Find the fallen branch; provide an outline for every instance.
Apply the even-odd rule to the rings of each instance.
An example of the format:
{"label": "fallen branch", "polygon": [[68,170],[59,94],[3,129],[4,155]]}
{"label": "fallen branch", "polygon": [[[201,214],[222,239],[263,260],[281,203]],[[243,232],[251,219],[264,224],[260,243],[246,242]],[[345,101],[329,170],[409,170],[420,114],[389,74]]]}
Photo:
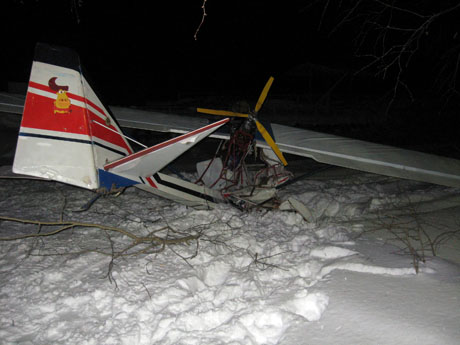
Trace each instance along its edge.
{"label": "fallen branch", "polygon": [[[189,235],[177,238],[163,238],[152,234],[145,236],[138,236],[124,229],[100,224],[69,221],[41,221],[25,219],[0,216],[0,220],[4,221],[8,221],[26,224],[33,224],[38,225],[40,229],[44,226],[61,226],[58,229],[47,232],[43,232],[41,231],[37,233],[6,237],[0,237],[0,241],[12,241],[30,238],[45,237],[54,235],[70,229],[77,229],[92,228],[101,230],[117,232],[133,240],[133,244],[135,245],[143,243],[154,243],[162,245],[169,245],[183,243],[187,243],[198,239],[200,235]],[[157,230],[158,231],[165,230],[169,228],[167,226]]]}

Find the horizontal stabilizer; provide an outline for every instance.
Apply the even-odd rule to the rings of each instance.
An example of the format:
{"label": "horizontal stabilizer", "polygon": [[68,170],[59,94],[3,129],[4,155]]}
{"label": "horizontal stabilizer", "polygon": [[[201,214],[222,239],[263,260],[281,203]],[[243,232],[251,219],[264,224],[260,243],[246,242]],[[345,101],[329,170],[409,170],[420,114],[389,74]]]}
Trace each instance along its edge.
{"label": "horizontal stabilizer", "polygon": [[230,120],[227,118],[177,137],[125,157],[117,160],[104,166],[104,170],[125,176],[141,177],[145,178],[154,174],[160,170],[187,150],[206,137],[214,131]]}

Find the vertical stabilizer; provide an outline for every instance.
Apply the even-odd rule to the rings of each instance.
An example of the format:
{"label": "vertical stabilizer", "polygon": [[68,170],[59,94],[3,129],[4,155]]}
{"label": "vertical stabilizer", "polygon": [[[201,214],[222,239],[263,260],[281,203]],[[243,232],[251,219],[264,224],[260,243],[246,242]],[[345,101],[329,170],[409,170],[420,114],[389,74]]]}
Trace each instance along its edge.
{"label": "vertical stabilizer", "polygon": [[126,141],[116,123],[93,91],[83,75],[78,55],[68,48],[54,47],[39,43],[36,47],[35,56],[31,72],[13,167],[13,171],[17,173],[46,178],[90,189],[99,188],[98,170],[106,163],[132,153],[132,149]]}

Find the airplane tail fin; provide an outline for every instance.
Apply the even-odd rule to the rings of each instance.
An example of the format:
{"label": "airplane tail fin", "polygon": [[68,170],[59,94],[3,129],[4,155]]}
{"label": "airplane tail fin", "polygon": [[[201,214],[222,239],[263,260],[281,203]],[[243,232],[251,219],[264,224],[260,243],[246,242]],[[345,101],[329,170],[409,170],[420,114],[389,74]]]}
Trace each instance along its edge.
{"label": "airplane tail fin", "polygon": [[134,153],[114,119],[95,93],[82,72],[79,56],[72,50],[62,47],[57,47],[39,43],[36,47],[28,88],[13,167],[13,172],[55,180],[94,190],[100,186],[98,172],[106,163]]}

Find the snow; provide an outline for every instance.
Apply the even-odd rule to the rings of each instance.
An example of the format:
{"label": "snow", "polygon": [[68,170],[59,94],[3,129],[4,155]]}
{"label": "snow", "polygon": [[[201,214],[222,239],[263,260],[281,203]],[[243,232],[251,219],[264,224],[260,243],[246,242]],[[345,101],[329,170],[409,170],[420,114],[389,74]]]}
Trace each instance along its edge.
{"label": "snow", "polygon": [[[228,205],[220,205],[214,210],[196,210],[158,198],[136,189],[129,189],[119,196],[109,196],[99,199],[88,212],[75,212],[94,195],[89,191],[53,182],[1,179],[0,216],[46,221],[63,219],[119,227],[139,236],[151,235],[180,237],[199,234],[199,239],[179,244],[153,248],[158,252],[112,257],[112,249],[118,252],[133,244],[129,238],[118,233],[92,228],[74,228],[53,236],[0,242],[0,344],[326,344],[458,344],[460,339],[460,239],[459,228],[460,190],[456,189],[356,172],[339,168],[326,170],[282,189],[279,194],[282,199],[293,197],[308,209],[309,220],[294,212],[261,209],[243,213]],[[423,253],[427,261],[415,261],[397,235],[420,231],[440,240],[436,247],[438,256],[432,256],[428,246],[422,251],[417,241],[410,242],[419,254]],[[46,227],[1,221],[0,238],[47,231]],[[125,253],[134,253],[135,247]]]}

